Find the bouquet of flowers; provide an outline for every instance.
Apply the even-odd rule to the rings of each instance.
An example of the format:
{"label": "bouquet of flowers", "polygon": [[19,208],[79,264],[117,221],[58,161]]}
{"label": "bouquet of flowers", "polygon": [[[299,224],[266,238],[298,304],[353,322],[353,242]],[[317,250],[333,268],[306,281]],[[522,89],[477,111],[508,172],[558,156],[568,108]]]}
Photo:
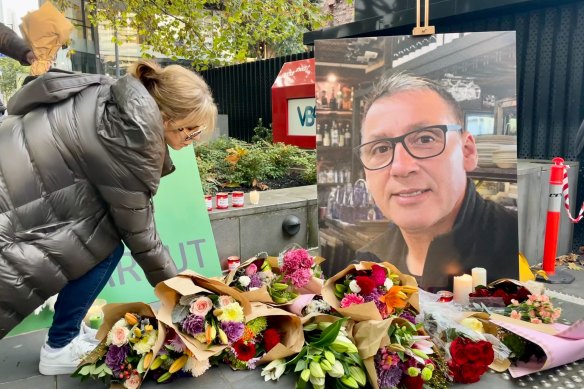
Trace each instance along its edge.
{"label": "bouquet of flowers", "polygon": [[304,326],[305,338],[305,344],[301,351],[293,358],[288,360],[278,359],[263,368],[261,375],[267,380],[276,380],[285,372],[301,372],[296,384],[296,388],[303,388],[310,382],[314,389],[335,388],[357,388],[366,386],[366,378],[362,361],[354,344],[349,337],[350,329],[346,318],[339,318],[326,315],[314,316],[309,323]]}
{"label": "bouquet of flowers", "polygon": [[167,328],[163,325],[161,329],[164,339],[162,346],[149,366],[144,366],[148,368],[150,375],[157,383],[167,383],[178,377],[188,376],[199,377],[208,370],[211,365],[208,358],[200,361],[195,358],[181,338],[181,336],[171,328]]}
{"label": "bouquet of flowers", "polygon": [[225,279],[225,284],[237,289],[251,302],[274,303],[269,291],[271,286],[275,282],[276,276],[273,272],[270,264],[266,257],[253,257],[242,264],[236,269],[229,272]]}
{"label": "bouquet of flowers", "polygon": [[295,248],[285,251],[278,257],[257,257],[251,258],[234,271],[230,272],[226,278],[225,283],[239,290],[251,301],[257,301],[272,304],[287,304],[296,298],[299,294],[310,293],[320,294],[322,285],[320,264],[323,258],[313,257],[304,248]]}
{"label": "bouquet of flowers", "polygon": [[561,316],[562,308],[555,308],[547,295],[541,295],[531,294],[522,302],[512,298],[505,311],[506,315],[514,319],[528,321],[534,324],[548,324],[553,323]]}
{"label": "bouquet of flowers", "polygon": [[378,263],[363,261],[357,264],[352,264],[325,282],[322,294],[324,299],[339,313],[356,321],[373,320],[381,320],[392,315],[397,316],[403,314],[409,316],[415,315],[415,312],[419,311],[418,301],[417,284],[413,277],[403,274],[392,265],[386,262]]}
{"label": "bouquet of flowers", "polygon": [[251,313],[251,307],[248,300],[236,290],[227,286],[220,281],[203,277],[191,271],[187,271],[160,283],[156,286],[155,291],[161,302],[161,307],[158,314],[159,320],[177,332],[180,337],[197,361],[202,361],[220,353],[228,346],[238,341],[243,335],[245,316]]}
{"label": "bouquet of flowers", "polygon": [[516,300],[520,302],[524,302],[532,292],[520,283],[514,280],[508,279],[502,279],[493,282],[487,286],[478,285],[475,289],[475,291],[469,294],[469,302],[472,304],[484,305],[488,307],[504,307],[510,304],[512,300]]}
{"label": "bouquet of flowers", "polygon": [[271,307],[261,303],[252,303],[252,312],[248,317],[242,336],[237,342],[226,348],[219,359],[230,365],[235,370],[252,370],[258,365],[264,364],[280,358],[284,358],[298,353],[302,348],[304,341],[302,326],[299,317],[280,309]]}
{"label": "bouquet of flowers", "polygon": [[101,379],[112,384],[120,384],[129,389],[135,389],[140,387],[151,360],[157,349],[155,345],[159,339],[159,325],[151,308],[143,303],[129,303],[125,304],[109,304],[103,307],[104,321],[97,334],[97,338],[101,340],[100,344],[82,360],[77,370],[73,373],[73,377],[79,377],[83,380],[88,378]]}
{"label": "bouquet of flowers", "polygon": [[354,333],[357,347],[362,358],[371,383],[374,389],[411,388],[421,389],[425,384],[432,388],[446,388],[447,378],[445,373],[446,368],[442,359],[435,353],[434,344],[430,341],[430,337],[424,331],[421,324],[415,324],[408,320],[401,318],[392,318],[380,321],[364,321],[356,324]]}

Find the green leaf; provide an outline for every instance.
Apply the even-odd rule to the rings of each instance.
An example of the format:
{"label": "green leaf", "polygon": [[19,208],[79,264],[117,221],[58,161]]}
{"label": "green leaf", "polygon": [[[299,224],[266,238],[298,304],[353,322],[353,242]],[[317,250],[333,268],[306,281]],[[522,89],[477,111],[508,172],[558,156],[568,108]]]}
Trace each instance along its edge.
{"label": "green leaf", "polygon": [[312,346],[317,347],[323,347],[331,344],[335,340],[339,333],[341,327],[347,320],[347,318],[343,318],[338,320],[328,327],[322,332],[320,337],[317,341],[312,344]]}
{"label": "green leaf", "polygon": [[307,364],[306,360],[302,359],[296,365],[294,372],[298,372],[304,370],[306,368]]}
{"label": "green leaf", "polygon": [[173,323],[179,323],[181,322],[188,316],[190,307],[185,305],[177,304],[173,309],[171,316],[171,318]]}

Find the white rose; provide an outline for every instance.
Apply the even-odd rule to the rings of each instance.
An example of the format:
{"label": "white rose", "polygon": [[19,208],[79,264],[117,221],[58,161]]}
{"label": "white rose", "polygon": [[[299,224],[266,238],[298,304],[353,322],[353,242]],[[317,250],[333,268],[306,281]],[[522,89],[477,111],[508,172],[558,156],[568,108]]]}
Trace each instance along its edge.
{"label": "white rose", "polygon": [[356,280],[352,280],[349,285],[349,289],[354,293],[358,293],[361,292],[361,289],[357,283]]}
{"label": "white rose", "polygon": [[251,280],[250,277],[246,276],[242,276],[240,277],[239,277],[238,281],[242,287],[246,287],[250,284]]}
{"label": "white rose", "polygon": [[384,282],[384,285],[383,286],[388,290],[395,285],[393,283],[391,280],[392,279],[386,278]]}

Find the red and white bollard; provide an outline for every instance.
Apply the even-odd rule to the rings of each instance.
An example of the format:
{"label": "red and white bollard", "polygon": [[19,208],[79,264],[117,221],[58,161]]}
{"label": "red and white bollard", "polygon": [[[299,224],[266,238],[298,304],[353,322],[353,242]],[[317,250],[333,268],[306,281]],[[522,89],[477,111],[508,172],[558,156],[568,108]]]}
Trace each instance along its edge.
{"label": "red and white bollard", "polygon": [[549,181],[550,187],[548,202],[548,207],[545,232],[545,236],[543,260],[543,270],[549,275],[555,275],[555,265],[557,249],[560,220],[560,213],[562,201],[562,184],[564,173],[563,158],[553,158],[554,165],[551,168]]}
{"label": "red and white bollard", "polygon": [[[551,166],[549,185],[550,183],[550,189],[548,201],[548,207],[546,223],[543,260],[543,269],[548,276],[547,282],[552,283],[559,283],[564,284],[574,282],[574,276],[564,271],[560,270],[556,271],[555,267],[560,226],[560,213],[562,205],[562,193],[565,188],[567,190],[567,174],[563,159],[558,157],[552,160],[554,164]],[[563,182],[566,179],[565,187]]]}

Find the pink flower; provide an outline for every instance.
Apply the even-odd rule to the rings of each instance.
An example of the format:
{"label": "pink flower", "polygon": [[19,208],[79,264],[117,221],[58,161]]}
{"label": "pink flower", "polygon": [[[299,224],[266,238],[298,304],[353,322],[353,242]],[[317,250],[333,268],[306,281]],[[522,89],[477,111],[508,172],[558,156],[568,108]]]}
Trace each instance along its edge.
{"label": "pink flower", "polygon": [[141,383],[141,379],[139,374],[131,374],[129,378],[125,380],[123,386],[128,389],[138,389]]}
{"label": "pink flower", "polygon": [[519,319],[521,319],[521,315],[518,311],[514,310],[512,310],[510,316],[513,319],[521,320]]}
{"label": "pink flower", "polygon": [[248,276],[250,276],[256,273],[257,271],[257,267],[256,265],[252,263],[245,269],[245,274]]}
{"label": "pink flower", "polygon": [[190,311],[191,313],[200,316],[204,316],[212,309],[213,305],[212,301],[207,297],[203,296],[195,300],[192,304],[191,302]]}
{"label": "pink flower", "polygon": [[120,347],[128,343],[129,329],[125,327],[114,327],[111,331],[111,344],[115,345],[119,347]]}
{"label": "pink flower", "polygon": [[314,263],[313,258],[309,254],[307,250],[303,249],[294,249],[296,250],[291,250],[284,254],[283,261],[282,269],[281,269],[284,274],[290,274],[301,268],[307,269],[311,267]]}
{"label": "pink flower", "polygon": [[519,304],[518,300],[514,299],[511,299],[511,301],[512,305],[517,306],[519,306]]}
{"label": "pink flower", "polygon": [[340,303],[341,308],[346,308],[352,305],[357,304],[355,305],[363,304],[365,301],[363,297],[352,293],[349,293],[344,296]]}
{"label": "pink flower", "polygon": [[554,311],[552,315],[552,319],[555,320],[559,318],[561,314],[561,308],[557,308],[555,309],[554,310]]}
{"label": "pink flower", "polygon": [[230,304],[236,301],[229,295],[220,295],[218,299],[219,305],[222,307]]}
{"label": "pink flower", "polygon": [[528,297],[528,301],[532,302],[537,301],[537,295],[529,295]]}
{"label": "pink flower", "polygon": [[531,318],[531,323],[536,324],[540,324],[543,322],[538,318]]}
{"label": "pink flower", "polygon": [[387,277],[387,273],[386,269],[381,266],[377,265],[372,265],[371,272],[371,277],[375,284],[375,286],[383,286]]}
{"label": "pink flower", "polygon": [[295,287],[299,288],[303,287],[308,284],[313,275],[309,269],[300,268],[292,273],[285,276],[285,281],[290,280]]}

